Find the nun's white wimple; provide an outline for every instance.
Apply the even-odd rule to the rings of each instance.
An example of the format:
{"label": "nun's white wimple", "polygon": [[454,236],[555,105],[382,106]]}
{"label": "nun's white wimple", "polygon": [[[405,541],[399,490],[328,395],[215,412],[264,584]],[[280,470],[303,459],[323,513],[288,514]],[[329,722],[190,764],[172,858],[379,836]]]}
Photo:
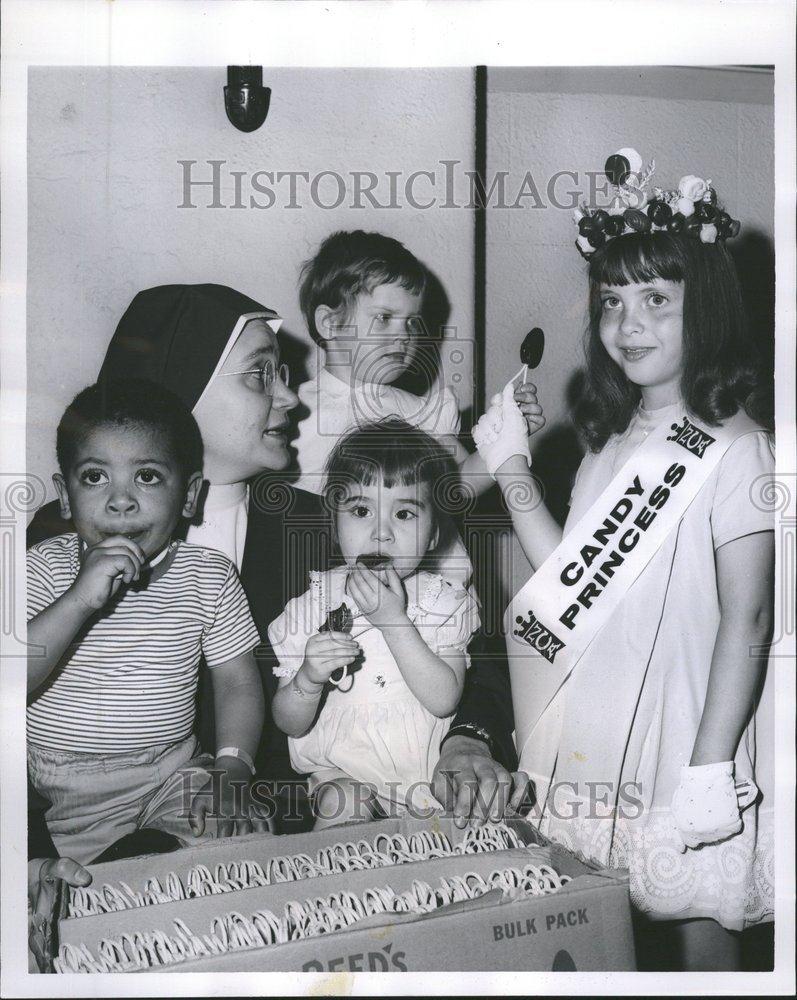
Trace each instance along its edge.
{"label": "nun's white wimple", "polygon": [[218,375],[231,351],[241,334],[246,324],[255,319],[264,319],[266,324],[276,336],[279,331],[283,322],[283,318],[274,316],[269,312],[260,311],[240,315],[223,350],[211,376],[207,381],[192,411],[194,412],[208,391],[210,385],[214,379]]}

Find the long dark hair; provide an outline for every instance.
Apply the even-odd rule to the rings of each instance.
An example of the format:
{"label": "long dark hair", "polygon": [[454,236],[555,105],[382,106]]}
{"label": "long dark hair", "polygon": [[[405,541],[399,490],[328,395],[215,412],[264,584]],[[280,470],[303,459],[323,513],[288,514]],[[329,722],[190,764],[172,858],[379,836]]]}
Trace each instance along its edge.
{"label": "long dark hair", "polygon": [[612,434],[624,432],[641,398],[640,389],[628,380],[603,347],[599,333],[602,306],[600,296],[600,284],[623,286],[660,279],[684,283],[683,334],[683,359],[680,394],[689,411],[709,425],[715,425],[747,405],[756,384],[753,348],[748,332],[736,269],[723,243],[704,244],[690,236],[663,232],[634,234],[614,239],[591,255],[589,269],[589,323],[585,337],[586,370],[582,397],[574,415],[590,450],[599,451]]}

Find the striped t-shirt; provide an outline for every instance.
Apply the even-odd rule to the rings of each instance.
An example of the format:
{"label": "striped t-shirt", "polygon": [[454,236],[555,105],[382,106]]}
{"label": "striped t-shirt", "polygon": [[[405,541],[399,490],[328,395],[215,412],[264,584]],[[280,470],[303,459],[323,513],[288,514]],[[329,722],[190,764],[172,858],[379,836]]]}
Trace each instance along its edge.
{"label": "striped t-shirt", "polygon": [[[189,736],[194,725],[198,666],[202,656],[211,668],[253,649],[260,641],[235,567],[223,554],[181,541],[166,573],[143,589],[123,588],[88,624],[88,630],[67,651],[61,665],[54,671],[43,691],[27,709],[28,741],[43,748],[90,753],[119,753],[175,742]],[[27,554],[28,620],[52,604],[72,585],[80,569],[78,535],[65,534],[34,545]]]}

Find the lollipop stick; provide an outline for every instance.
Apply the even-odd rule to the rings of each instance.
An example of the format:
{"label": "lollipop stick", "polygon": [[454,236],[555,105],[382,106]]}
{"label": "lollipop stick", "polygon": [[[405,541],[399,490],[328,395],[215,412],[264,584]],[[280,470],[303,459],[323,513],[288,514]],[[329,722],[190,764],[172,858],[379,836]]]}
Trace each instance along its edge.
{"label": "lollipop stick", "polygon": [[331,684],[337,687],[341,684],[348,674],[347,665],[344,665],[343,667],[336,671],[330,676],[329,681]]}
{"label": "lollipop stick", "polygon": [[523,368],[523,379],[522,384],[525,385],[527,380],[528,370],[528,365],[524,363]]}

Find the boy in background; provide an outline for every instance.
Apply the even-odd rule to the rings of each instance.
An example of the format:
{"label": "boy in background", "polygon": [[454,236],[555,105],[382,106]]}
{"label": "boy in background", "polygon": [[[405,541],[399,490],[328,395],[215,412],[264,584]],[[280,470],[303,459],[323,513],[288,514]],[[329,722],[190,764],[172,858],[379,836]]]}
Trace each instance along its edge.
{"label": "boy in background", "polygon": [[319,348],[317,376],[298,387],[299,400],[309,412],[299,423],[299,435],[295,443],[300,474],[297,486],[317,494],[324,491],[323,467],[338,440],[346,431],[393,416],[429,433],[450,450],[462,474],[480,493],[492,482],[478,454],[469,455],[457,437],[460,427],[458,401],[449,387],[436,386],[420,397],[393,384],[410,370],[418,357],[419,342],[424,330],[422,316],[429,275],[424,265],[398,241],[382,234],[359,231],[332,233],[302,270],[299,301],[311,336]]}

